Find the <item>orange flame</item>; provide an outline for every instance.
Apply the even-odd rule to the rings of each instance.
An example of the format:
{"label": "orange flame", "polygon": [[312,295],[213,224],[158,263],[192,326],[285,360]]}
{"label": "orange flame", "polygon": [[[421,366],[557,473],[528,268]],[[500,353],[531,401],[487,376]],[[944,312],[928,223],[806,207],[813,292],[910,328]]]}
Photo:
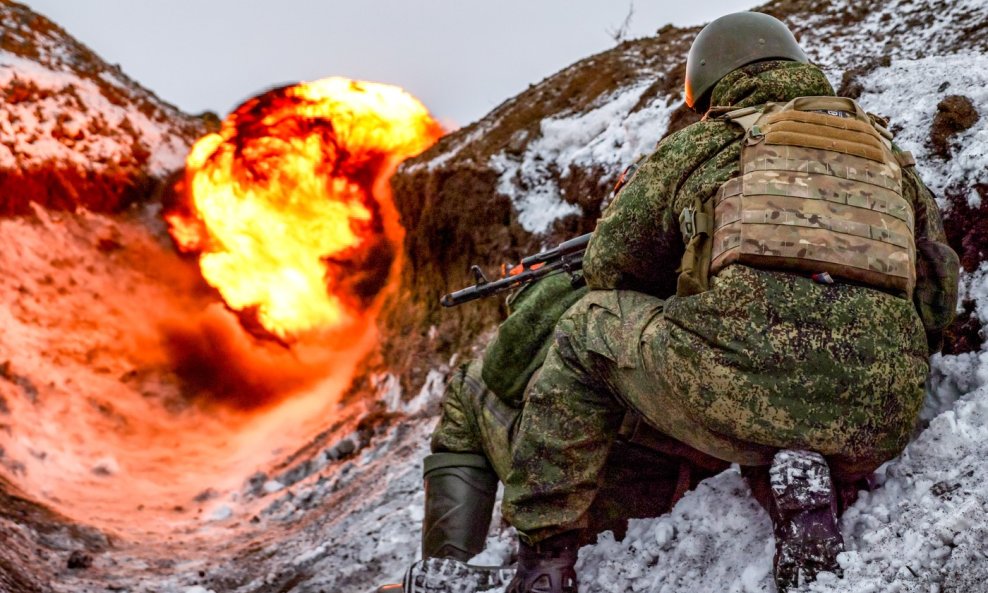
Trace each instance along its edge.
{"label": "orange flame", "polygon": [[201,271],[208,283],[219,290],[228,306],[282,340],[293,340],[307,334],[345,327],[348,321],[371,308],[394,271],[401,233],[385,184],[398,162],[426,150],[443,132],[421,103],[398,87],[331,77],[319,81],[275,89],[245,102],[224,121],[219,132],[202,137],[193,147],[186,163],[185,192],[188,203],[165,214],[171,235],[182,251],[198,253]]}

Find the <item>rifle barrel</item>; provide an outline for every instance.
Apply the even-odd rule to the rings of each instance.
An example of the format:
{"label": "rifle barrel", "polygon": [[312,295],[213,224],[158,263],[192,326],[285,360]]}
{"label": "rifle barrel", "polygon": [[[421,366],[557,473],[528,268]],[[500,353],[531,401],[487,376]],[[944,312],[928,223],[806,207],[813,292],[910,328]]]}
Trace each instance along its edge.
{"label": "rifle barrel", "polygon": [[521,263],[526,268],[536,264],[546,262],[562,256],[585,250],[588,243],[593,233],[589,233],[568,240],[551,249],[524,258]]}
{"label": "rifle barrel", "polygon": [[[440,300],[441,305],[445,307],[453,307],[474,300],[490,296],[499,292],[520,286],[560,271],[573,272],[582,268],[582,252],[580,248],[571,247],[568,252],[561,252],[556,254],[555,259],[538,262],[545,264],[535,268],[526,266],[521,273],[506,276],[494,281],[479,283],[445,295]],[[582,245],[585,245],[590,235],[586,235]],[[579,237],[571,241],[584,238]]]}

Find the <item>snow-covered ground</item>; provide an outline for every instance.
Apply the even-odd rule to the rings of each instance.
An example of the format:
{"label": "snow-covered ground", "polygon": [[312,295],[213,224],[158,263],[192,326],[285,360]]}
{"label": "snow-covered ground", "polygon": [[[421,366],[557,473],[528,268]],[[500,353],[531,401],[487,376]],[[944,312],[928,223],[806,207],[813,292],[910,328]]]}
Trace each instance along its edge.
{"label": "snow-covered ground", "polygon": [[600,98],[599,105],[587,112],[548,118],[541,122],[540,136],[528,144],[520,158],[504,151],[492,156],[491,167],[500,174],[499,192],[509,197],[515,206],[521,226],[530,233],[545,233],[556,219],[579,212],[578,207],[563,200],[557,179],[566,179],[574,169],[603,166],[607,174],[615,174],[651,151],[668,126],[670,115],[678,105],[664,96],[651,100],[646,107],[633,111],[652,81],[644,76],[642,81]]}
{"label": "snow-covered ground", "polygon": [[93,81],[81,78],[73,71],[51,69],[35,61],[0,52],[0,87],[29,86],[31,94],[38,100],[6,105],[0,112],[0,167],[7,169],[32,169],[54,162],[98,169],[107,167],[132,165],[134,150],[132,143],[137,143],[148,152],[147,171],[153,175],[162,176],[182,166],[190,146],[189,137],[178,134],[160,121],[154,121],[129,102],[114,104]]}
{"label": "snow-covered ground", "polygon": [[[825,575],[810,587],[811,591],[841,593],[988,591],[988,413],[988,346],[979,351],[952,356],[935,355],[924,421],[932,421],[904,453],[879,471],[880,489],[864,495],[844,516],[843,524],[848,550],[841,558],[845,577]],[[988,179],[988,61],[983,53],[950,49],[964,46],[961,30],[988,19],[988,6],[977,0],[958,2],[894,2],[865,17],[864,26],[849,31],[803,23],[804,44],[829,73],[836,89],[846,64],[870,63],[887,54],[890,65],[873,68],[861,77],[864,108],[891,119],[897,143],[917,156],[919,172],[949,216],[947,188],[970,187],[968,203],[976,208],[981,200],[972,187]],[[732,470],[707,481],[681,501],[668,516],[634,521],[622,542],[603,534],[597,544],[582,549],[578,568],[584,593],[719,591],[743,593],[772,592],[771,563],[774,548],[768,516],[753,500],[738,472]],[[609,171],[618,169],[663,134],[671,110],[663,97],[644,110],[648,117],[628,113],[643,87],[638,82],[616,90],[588,112],[556,116],[542,121],[540,137],[528,143],[522,155],[495,154],[491,167],[502,174],[499,190],[513,199],[523,228],[543,233],[555,219],[572,211],[559,195],[555,175],[566,175],[572,166],[602,165]],[[934,157],[928,141],[937,105],[948,95],[964,95],[972,101],[981,119],[951,140],[951,159]],[[962,300],[972,300],[982,327],[988,327],[988,265],[986,261],[977,272],[962,277]],[[478,560],[488,562],[508,559],[502,532],[490,540],[490,548]],[[826,11],[835,14],[851,9],[848,3],[834,2]],[[930,21],[927,27],[915,27],[916,18]],[[875,42],[877,32],[884,32],[885,44]],[[855,61],[847,47],[861,48]]]}
{"label": "snow-covered ground", "polygon": [[128,78],[116,67],[108,65],[62,30],[14,3],[0,4],[0,19],[6,39],[0,54],[0,85],[3,107],[0,111],[0,169],[27,171],[48,165],[71,165],[93,172],[124,168],[139,168],[150,175],[161,176],[181,166],[192,142],[202,131],[202,123],[160,100]]}

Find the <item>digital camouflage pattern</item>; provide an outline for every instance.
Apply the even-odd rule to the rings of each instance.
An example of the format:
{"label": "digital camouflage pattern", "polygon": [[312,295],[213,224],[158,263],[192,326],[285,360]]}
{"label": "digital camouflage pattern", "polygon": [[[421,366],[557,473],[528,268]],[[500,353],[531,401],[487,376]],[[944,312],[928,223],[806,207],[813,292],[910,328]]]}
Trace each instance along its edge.
{"label": "digital camouflage pattern", "polygon": [[521,408],[508,405],[499,399],[484,383],[482,377],[482,362],[478,359],[459,366],[448,380],[443,398],[440,421],[432,435],[431,449],[433,453],[444,452],[481,454],[486,457],[499,477],[506,476],[510,462],[510,442]]}
{"label": "digital camouflage pattern", "polygon": [[[596,496],[602,467],[627,405],[664,433],[721,459],[749,465],[767,465],[778,448],[806,448],[825,454],[837,478],[852,480],[902,451],[921,405],[928,366],[927,331],[942,330],[950,294],[956,298],[957,258],[946,248],[936,204],[910,167],[904,175],[903,196],[914,208],[917,242],[945,247],[920,252],[917,294],[929,294],[939,314],[920,316],[922,306],[888,293],[845,283],[823,285],[801,276],[733,264],[711,279],[711,289],[695,296],[675,298],[676,270],[685,247],[677,226],[679,213],[698,198],[708,202],[731,177],[739,176],[741,128],[729,122],[707,119],[665,139],[622,190],[600,220],[583,262],[591,292],[562,317],[541,373],[530,386],[513,441],[513,458],[505,485],[504,514],[530,544],[586,523],[586,512]],[[822,73],[814,66],[790,62],[764,62],[734,71],[713,89],[713,104],[740,107],[834,93]]]}
{"label": "digital camouflage pattern", "polygon": [[[678,497],[704,479],[725,469],[727,465],[657,434],[637,435],[621,437],[610,450],[610,456],[604,465],[600,488],[584,518],[584,543],[593,542],[597,533],[610,529],[620,538],[625,531],[628,518],[657,516],[668,511]],[[522,408],[508,405],[483,385],[481,361],[476,360],[462,365],[455,371],[447,384],[440,421],[433,434],[431,446],[433,452],[470,453],[484,455],[502,482],[508,475],[512,461],[513,437]],[[576,435],[584,428],[578,425],[570,425]]]}
{"label": "digital camouflage pattern", "polygon": [[503,400],[513,406],[521,406],[525,388],[533,374],[541,367],[548,351],[554,326],[566,310],[586,294],[587,289],[579,277],[576,283],[569,273],[560,273],[547,276],[522,288],[508,299],[509,316],[499,327],[496,335],[485,351],[482,375],[485,384]]}

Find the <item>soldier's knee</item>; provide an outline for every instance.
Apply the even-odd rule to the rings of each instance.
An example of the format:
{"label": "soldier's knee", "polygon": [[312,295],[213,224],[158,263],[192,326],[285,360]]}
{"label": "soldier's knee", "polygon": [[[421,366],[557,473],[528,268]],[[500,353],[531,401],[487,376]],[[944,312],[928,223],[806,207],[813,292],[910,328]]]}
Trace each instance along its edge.
{"label": "soldier's knee", "polygon": [[554,336],[556,344],[570,351],[584,351],[587,343],[587,337],[591,332],[595,317],[599,317],[602,312],[619,311],[619,307],[614,300],[615,291],[591,291],[573,305],[565,312],[556,325]]}

